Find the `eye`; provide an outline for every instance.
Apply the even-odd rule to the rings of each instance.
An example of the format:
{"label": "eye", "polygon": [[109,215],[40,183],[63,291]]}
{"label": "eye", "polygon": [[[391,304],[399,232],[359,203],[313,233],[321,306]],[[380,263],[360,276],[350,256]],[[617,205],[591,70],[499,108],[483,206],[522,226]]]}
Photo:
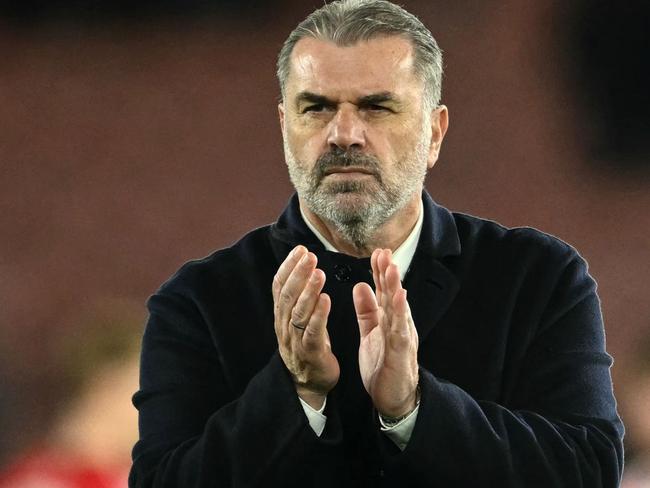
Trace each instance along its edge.
{"label": "eye", "polygon": [[317,112],[322,112],[326,109],[325,105],[321,104],[312,104],[314,105],[309,105],[303,108],[302,113]]}
{"label": "eye", "polygon": [[366,110],[376,113],[391,113],[392,111],[391,109],[385,106],[376,104],[371,104],[366,107]]}

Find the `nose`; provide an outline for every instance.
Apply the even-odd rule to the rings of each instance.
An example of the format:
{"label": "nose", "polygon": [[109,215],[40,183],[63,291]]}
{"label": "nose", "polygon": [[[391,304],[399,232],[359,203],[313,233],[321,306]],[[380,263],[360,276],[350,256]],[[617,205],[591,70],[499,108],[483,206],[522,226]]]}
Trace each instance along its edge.
{"label": "nose", "polygon": [[327,142],[331,148],[335,146],[343,150],[356,149],[362,149],[365,145],[366,129],[364,121],[360,118],[355,106],[340,106],[336,114],[330,122]]}

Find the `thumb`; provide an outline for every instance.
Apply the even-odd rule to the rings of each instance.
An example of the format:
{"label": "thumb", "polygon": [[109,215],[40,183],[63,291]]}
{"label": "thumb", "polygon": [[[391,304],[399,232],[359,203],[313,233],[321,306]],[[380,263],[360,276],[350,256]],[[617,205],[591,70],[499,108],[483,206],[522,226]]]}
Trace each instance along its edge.
{"label": "thumb", "polygon": [[362,338],[368,334],[373,328],[379,324],[379,310],[375,295],[371,287],[366,283],[358,283],[353,289],[353,301],[359,326],[360,334]]}

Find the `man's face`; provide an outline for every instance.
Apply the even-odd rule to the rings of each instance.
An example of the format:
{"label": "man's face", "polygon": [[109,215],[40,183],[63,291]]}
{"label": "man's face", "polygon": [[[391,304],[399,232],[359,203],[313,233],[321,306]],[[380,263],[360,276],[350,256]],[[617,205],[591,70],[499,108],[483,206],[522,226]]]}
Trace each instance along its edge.
{"label": "man's face", "polygon": [[351,241],[362,241],[406,204],[419,198],[427,168],[433,166],[437,158],[439,146],[446,129],[446,112],[444,108],[429,113],[425,110],[423,82],[414,72],[412,47],[410,42],[400,36],[377,38],[346,47],[339,47],[332,43],[310,38],[301,39],[294,48],[283,102],[279,108],[284,142],[285,156],[291,179],[299,195],[311,211],[336,225],[339,231],[349,231]]}

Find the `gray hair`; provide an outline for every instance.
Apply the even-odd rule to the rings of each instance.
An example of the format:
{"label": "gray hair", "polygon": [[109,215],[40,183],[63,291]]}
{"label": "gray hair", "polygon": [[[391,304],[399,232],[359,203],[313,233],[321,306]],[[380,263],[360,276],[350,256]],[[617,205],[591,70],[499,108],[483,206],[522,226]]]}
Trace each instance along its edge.
{"label": "gray hair", "polygon": [[442,63],[442,52],[431,33],[418,18],[401,7],[385,0],[341,0],[327,4],[313,12],[290,33],[279,54],[277,64],[277,74],[283,99],[290,70],[290,57],[296,43],[301,39],[307,37],[333,42],[340,46],[349,46],[381,36],[401,36],[411,41],[414,51],[414,71],[424,82],[425,101],[427,108],[432,109],[440,104],[443,68]]}

